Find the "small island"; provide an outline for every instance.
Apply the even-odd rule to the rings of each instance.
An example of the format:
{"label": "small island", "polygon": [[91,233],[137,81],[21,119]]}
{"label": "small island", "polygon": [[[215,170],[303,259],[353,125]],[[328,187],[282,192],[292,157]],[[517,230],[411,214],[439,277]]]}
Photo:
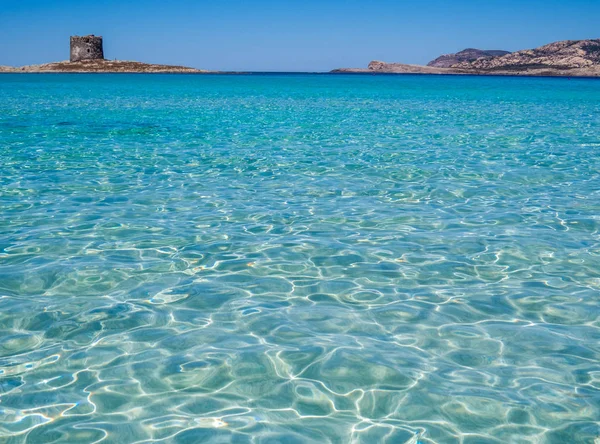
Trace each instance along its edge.
{"label": "small island", "polygon": [[152,64],[134,61],[108,60],[104,58],[103,40],[101,36],[90,35],[86,36],[70,36],[70,61],[65,61],[19,67],[0,66],[0,73],[181,73],[202,74],[214,72],[189,67],[172,65]]}
{"label": "small island", "polygon": [[427,66],[373,61],[366,68],[342,68],[333,70],[332,73],[347,73],[430,74],[467,75],[507,75],[530,76],[583,77],[600,77],[600,39],[592,40],[569,40],[556,42],[537,48],[512,52],[495,50],[491,51],[484,51],[470,48],[455,54],[446,54],[430,62]]}

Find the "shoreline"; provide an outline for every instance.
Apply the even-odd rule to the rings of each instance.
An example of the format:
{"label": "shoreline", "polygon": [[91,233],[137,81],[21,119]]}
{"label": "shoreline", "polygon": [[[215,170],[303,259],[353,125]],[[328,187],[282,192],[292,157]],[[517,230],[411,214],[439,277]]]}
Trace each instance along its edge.
{"label": "shoreline", "polygon": [[388,64],[383,64],[374,69],[368,68],[341,68],[330,71],[333,74],[403,75],[423,75],[446,76],[478,76],[519,77],[546,77],[569,78],[600,78],[600,67],[588,68],[562,69],[543,68],[537,69],[502,70],[498,69],[491,70],[471,69],[445,68],[434,68],[416,65]]}
{"label": "shoreline", "polygon": [[196,72],[176,71],[129,71],[125,72],[121,71],[24,71],[17,70],[13,71],[0,71],[0,76],[13,74],[20,75],[132,75],[191,75],[214,76],[287,76],[300,75],[323,76],[341,76],[345,75],[354,76],[367,76],[371,77],[376,76],[400,76],[463,77],[492,77],[515,78],[551,78],[574,79],[587,79],[600,80],[600,75],[572,75],[534,74],[500,73],[421,73],[416,72],[412,73],[392,72],[373,72],[366,70],[347,71],[301,72],[294,71],[290,72],[256,71],[200,71]]}
{"label": "shoreline", "polygon": [[91,60],[72,62],[67,61],[55,62],[17,67],[5,66],[0,66],[0,73],[12,73],[16,74],[33,73],[38,73],[42,74],[51,73],[154,73],[190,73],[197,74],[212,73],[216,71],[203,70],[184,66],[146,63],[134,61],[98,59],[99,60]]}
{"label": "shoreline", "polygon": [[[365,68],[339,68],[324,72],[302,74],[415,75],[426,75],[531,77],[600,78],[600,38],[586,40],[567,40],[551,43],[537,48],[513,52],[503,51],[484,51],[471,48],[455,54],[446,54],[425,65],[372,60]],[[82,74],[95,73],[114,74],[118,73],[141,74],[206,74],[235,75],[257,73],[250,71],[213,71],[178,65],[168,65],[125,60],[116,60],[105,59],[102,47],[102,38],[91,35],[83,38],[71,37],[71,61],[62,61],[16,67],[0,65],[0,73],[73,73]],[[87,52],[82,55],[78,45],[88,45]],[[439,60],[445,58],[450,60],[440,66]],[[91,48],[96,52],[90,53]]]}

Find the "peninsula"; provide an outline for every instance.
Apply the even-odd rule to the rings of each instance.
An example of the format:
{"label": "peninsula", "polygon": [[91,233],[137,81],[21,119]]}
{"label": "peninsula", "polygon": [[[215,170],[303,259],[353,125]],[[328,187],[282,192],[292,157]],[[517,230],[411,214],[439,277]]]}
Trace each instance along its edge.
{"label": "peninsula", "polygon": [[0,66],[0,73],[193,73],[197,74],[210,73],[213,71],[202,70],[183,66],[144,63],[133,61],[109,60],[104,58],[103,43],[102,36],[87,35],[89,36],[71,36],[70,41],[70,60],[36,65],[31,65],[20,67]]}
{"label": "peninsula", "polygon": [[538,48],[518,51],[513,53],[502,51],[484,51],[472,49],[468,49],[455,54],[448,54],[435,59],[426,66],[372,61],[366,69],[360,68],[342,68],[333,70],[332,73],[382,73],[405,74],[439,74],[462,75],[505,75],[538,76],[589,77],[600,77],[600,38],[591,40],[571,40],[555,42]]}

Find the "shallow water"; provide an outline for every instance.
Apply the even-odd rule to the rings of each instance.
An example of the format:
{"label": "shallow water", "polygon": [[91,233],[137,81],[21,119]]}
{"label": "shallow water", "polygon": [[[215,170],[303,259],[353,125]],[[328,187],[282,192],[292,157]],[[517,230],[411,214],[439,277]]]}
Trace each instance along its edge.
{"label": "shallow water", "polygon": [[9,442],[139,442],[526,443],[594,443],[600,432],[600,81],[588,80],[410,76],[344,76],[274,75],[222,76],[150,75],[1,75],[0,86],[0,439]]}

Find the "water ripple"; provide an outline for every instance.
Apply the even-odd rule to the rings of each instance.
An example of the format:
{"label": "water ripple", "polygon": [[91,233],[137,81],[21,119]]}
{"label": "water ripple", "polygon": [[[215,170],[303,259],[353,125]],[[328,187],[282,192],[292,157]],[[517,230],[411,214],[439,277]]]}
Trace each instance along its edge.
{"label": "water ripple", "polygon": [[559,443],[592,443],[600,439],[600,157],[597,149],[600,123],[600,88],[594,80],[475,78],[323,76],[4,76],[0,80],[0,422],[0,437],[9,442],[220,442]]}

